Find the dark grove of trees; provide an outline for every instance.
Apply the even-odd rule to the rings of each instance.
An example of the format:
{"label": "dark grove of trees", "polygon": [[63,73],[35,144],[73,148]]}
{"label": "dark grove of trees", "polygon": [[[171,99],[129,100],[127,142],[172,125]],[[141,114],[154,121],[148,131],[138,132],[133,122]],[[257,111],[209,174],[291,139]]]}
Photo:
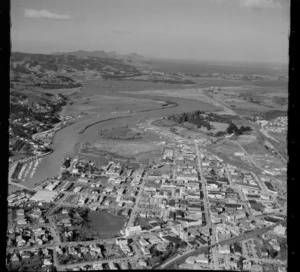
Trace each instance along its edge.
{"label": "dark grove of trees", "polygon": [[248,126],[241,126],[239,129],[235,124],[231,123],[227,129],[226,131],[228,134],[232,134],[233,133],[238,136],[243,134],[243,133],[247,131],[251,131],[252,129]]}
{"label": "dark grove of trees", "polygon": [[176,122],[177,123],[182,124],[186,122],[191,123],[197,126],[199,128],[204,127],[208,128],[206,129],[211,131],[212,127],[209,122],[205,120],[205,117],[200,114],[204,113],[205,112],[197,111],[196,112],[173,115],[169,116],[168,119]]}
{"label": "dark grove of trees", "polygon": [[242,126],[239,128],[235,125],[229,117],[225,116],[218,115],[213,113],[206,113],[202,111],[198,110],[198,111],[187,113],[178,114],[169,116],[168,119],[173,121],[179,124],[190,123],[196,125],[198,129],[199,128],[204,127],[208,129],[206,130],[210,130],[214,127],[209,123],[212,122],[226,123],[229,124],[229,125],[226,131],[221,131],[217,132],[214,134],[210,132],[209,131],[208,135],[216,137],[221,137],[226,135],[227,134],[231,134],[233,133],[238,136],[238,135],[242,135],[244,132],[253,130],[250,127],[246,126]]}
{"label": "dark grove of trees", "polygon": [[182,124],[186,122],[191,123],[197,126],[198,128],[205,127],[208,129],[206,130],[210,130],[213,128],[210,123],[211,122],[217,122],[231,124],[232,122],[230,118],[211,113],[206,113],[202,111],[199,110],[194,112],[188,113],[184,113],[170,116],[168,120],[172,120],[180,124]]}

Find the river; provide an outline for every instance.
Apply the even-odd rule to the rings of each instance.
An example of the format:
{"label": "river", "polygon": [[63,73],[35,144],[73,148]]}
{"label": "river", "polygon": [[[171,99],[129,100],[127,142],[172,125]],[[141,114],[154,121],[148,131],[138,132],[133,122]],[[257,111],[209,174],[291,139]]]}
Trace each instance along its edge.
{"label": "river", "polygon": [[[172,108],[164,108],[152,111],[132,113],[132,116],[123,118],[110,120],[103,122],[97,124],[97,121],[110,118],[114,118],[117,116],[112,114],[96,118],[91,118],[85,117],[70,125],[56,132],[51,147],[54,151],[52,153],[44,157],[39,165],[33,178],[23,183],[30,187],[34,187],[34,184],[49,177],[57,176],[63,160],[66,156],[74,157],[77,153],[75,149],[75,144],[82,142],[92,142],[96,141],[98,137],[97,134],[98,130],[102,128],[124,126],[125,124],[133,126],[143,119],[163,117],[172,114],[185,112],[202,109],[203,110],[215,110],[215,107],[206,103],[191,100],[171,97],[173,98],[167,99],[176,102],[179,106]],[[92,123],[96,124],[87,128],[82,134],[78,133],[83,127]],[[143,98],[151,99],[152,97],[147,95],[147,96],[138,95],[137,98],[145,99]],[[86,88],[82,91],[89,93],[89,89]],[[166,100],[166,97],[161,97],[161,100]],[[154,140],[155,137],[150,137]],[[156,100],[157,96],[155,96]]]}

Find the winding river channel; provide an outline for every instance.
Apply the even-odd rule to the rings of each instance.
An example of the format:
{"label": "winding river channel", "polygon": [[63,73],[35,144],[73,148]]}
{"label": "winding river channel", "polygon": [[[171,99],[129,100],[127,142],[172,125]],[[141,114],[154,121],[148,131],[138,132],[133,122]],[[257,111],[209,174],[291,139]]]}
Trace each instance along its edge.
{"label": "winding river channel", "polygon": [[[144,120],[151,118],[157,118],[167,116],[173,114],[191,111],[200,109],[207,110],[216,110],[216,108],[212,105],[202,102],[178,98],[169,98],[167,99],[177,103],[178,107],[160,108],[150,111],[134,112],[129,115],[124,113],[119,115],[109,113],[103,116],[94,118],[88,117],[83,117],[72,124],[56,132],[51,147],[54,151],[52,153],[44,157],[39,166],[34,176],[31,180],[24,182],[28,187],[34,187],[37,182],[47,178],[57,176],[64,158],[68,156],[72,157],[78,155],[75,146],[81,142],[93,142],[97,140],[97,131],[102,128],[123,126],[125,124],[133,126],[143,119]],[[138,98],[142,99],[146,98],[151,100],[151,96],[138,96]],[[161,97],[162,101],[166,99],[166,97]]]}

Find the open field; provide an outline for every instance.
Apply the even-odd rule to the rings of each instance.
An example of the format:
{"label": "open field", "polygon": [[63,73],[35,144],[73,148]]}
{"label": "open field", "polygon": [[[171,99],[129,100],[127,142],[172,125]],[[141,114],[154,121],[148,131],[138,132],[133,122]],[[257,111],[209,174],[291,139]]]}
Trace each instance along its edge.
{"label": "open field", "polygon": [[276,139],[279,142],[275,142],[269,139],[269,140],[276,148],[281,154],[287,158],[287,134],[285,133],[278,133],[270,132],[269,130],[268,134]]}
{"label": "open field", "polygon": [[69,96],[76,93],[81,91],[82,87],[71,88],[65,89],[45,89],[38,87],[33,87],[32,90],[38,92],[46,93],[50,93],[55,95],[58,94],[62,94],[68,96]]}
{"label": "open field", "polygon": [[287,134],[285,133],[280,133],[269,131],[268,130],[268,134],[273,137],[277,140],[282,144],[286,145],[287,141]]}
{"label": "open field", "polygon": [[116,128],[99,130],[98,134],[100,138],[106,139],[110,139],[112,140],[117,139],[126,140],[141,139],[142,137],[142,131],[136,130],[138,129],[133,129],[127,126],[124,126]]}
{"label": "open field", "polygon": [[239,143],[243,144],[247,144],[255,142],[257,139],[258,138],[254,135],[240,135],[237,140]]}
{"label": "open field", "polygon": [[286,110],[287,106],[287,98],[288,94],[287,89],[287,83],[281,82],[278,85],[270,83],[254,85],[247,83],[245,85],[235,86],[221,86],[220,89],[206,90],[204,91],[208,96],[229,106],[235,111],[240,114],[247,116],[251,116],[254,114],[267,112],[275,109],[280,110]]}
{"label": "open field", "polygon": [[225,123],[215,122],[210,122],[210,123],[214,128],[209,131],[215,133],[221,131],[226,131],[226,129],[227,129],[229,125]]}
{"label": "open field", "polygon": [[118,236],[120,235],[120,231],[123,227],[125,223],[126,219],[125,217],[121,216],[114,215],[110,213],[101,211],[96,211],[98,212],[89,212],[88,215],[88,219],[90,220],[89,225],[93,231],[97,232],[100,239],[112,238],[116,235]]}
{"label": "open field", "polygon": [[145,155],[145,153],[150,155],[159,154],[162,152],[162,147],[154,144],[142,142],[125,141],[110,141],[102,140],[92,144],[86,143],[81,146],[80,150],[80,154],[92,154],[95,156],[102,156],[105,154],[122,158],[138,159],[139,155]]}
{"label": "open field", "polygon": [[[256,141],[251,143],[245,144],[243,144],[243,146],[256,163],[261,167],[267,170],[276,171],[276,169],[280,169],[286,166],[282,161],[282,160],[274,155],[261,144]],[[285,171],[281,171],[283,175]]]}
{"label": "open field", "polygon": [[263,155],[267,154],[268,155],[272,155],[271,151],[270,151],[264,147],[264,145],[256,141],[255,142],[245,143],[244,142],[243,146],[247,152],[249,152],[250,155],[254,154],[257,155]]}
{"label": "open field", "polygon": [[257,155],[253,154],[252,157],[258,165],[267,170],[269,170],[273,171],[279,169],[281,169],[286,166],[280,159],[274,156],[270,155]]}
{"label": "open field", "polygon": [[257,173],[257,169],[249,159],[245,156],[241,155],[236,155],[239,153],[243,153],[239,146],[233,143],[222,140],[215,144],[208,146],[207,149],[215,154],[221,158],[226,162],[251,171],[256,171]]}
{"label": "open field", "polygon": [[186,138],[191,139],[198,139],[202,137],[205,138],[209,138],[203,133],[205,133],[209,132],[205,129],[207,128],[202,128],[196,131],[187,129],[183,127],[175,126],[171,129],[172,132]]}

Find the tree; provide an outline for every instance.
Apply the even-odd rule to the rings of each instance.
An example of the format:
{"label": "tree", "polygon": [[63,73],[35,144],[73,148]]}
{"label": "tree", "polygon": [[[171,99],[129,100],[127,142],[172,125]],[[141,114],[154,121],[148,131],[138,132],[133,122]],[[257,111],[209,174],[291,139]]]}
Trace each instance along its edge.
{"label": "tree", "polygon": [[236,133],[238,130],[237,126],[233,123],[232,122],[226,130],[227,133],[229,134]]}
{"label": "tree", "polygon": [[222,137],[227,133],[223,131],[220,131],[214,134],[216,135],[213,136],[218,137]]}

